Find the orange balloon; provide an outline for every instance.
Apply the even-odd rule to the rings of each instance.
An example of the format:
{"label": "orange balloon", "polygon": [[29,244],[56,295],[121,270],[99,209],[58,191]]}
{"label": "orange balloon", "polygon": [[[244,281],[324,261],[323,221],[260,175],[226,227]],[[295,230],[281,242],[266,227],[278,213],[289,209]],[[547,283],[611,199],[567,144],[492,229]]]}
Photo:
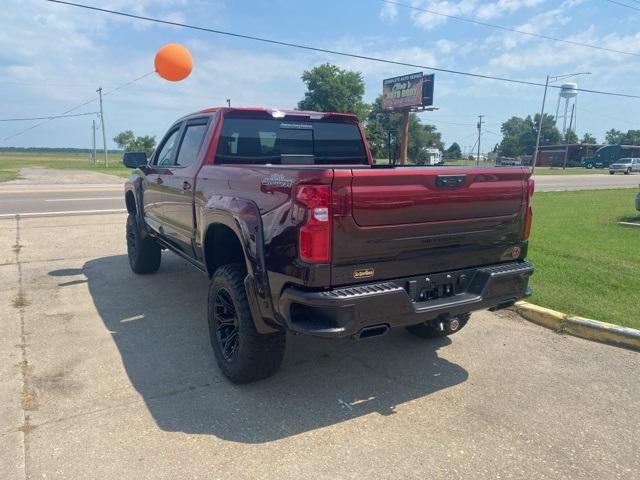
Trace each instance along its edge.
{"label": "orange balloon", "polygon": [[157,51],[154,62],[156,72],[163,78],[170,81],[179,81],[188,77],[192,70],[192,57],[189,51],[181,44],[166,44]]}

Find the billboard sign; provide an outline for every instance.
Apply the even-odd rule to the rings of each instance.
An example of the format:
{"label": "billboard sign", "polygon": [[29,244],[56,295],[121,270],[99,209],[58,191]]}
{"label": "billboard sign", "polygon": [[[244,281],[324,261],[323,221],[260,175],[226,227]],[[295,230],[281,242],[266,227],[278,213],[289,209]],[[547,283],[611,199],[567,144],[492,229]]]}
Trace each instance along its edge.
{"label": "billboard sign", "polygon": [[383,82],[383,87],[382,108],[387,109],[400,109],[432,105],[433,103],[433,92],[434,76],[433,74],[425,76],[421,71],[417,73],[386,79]]}

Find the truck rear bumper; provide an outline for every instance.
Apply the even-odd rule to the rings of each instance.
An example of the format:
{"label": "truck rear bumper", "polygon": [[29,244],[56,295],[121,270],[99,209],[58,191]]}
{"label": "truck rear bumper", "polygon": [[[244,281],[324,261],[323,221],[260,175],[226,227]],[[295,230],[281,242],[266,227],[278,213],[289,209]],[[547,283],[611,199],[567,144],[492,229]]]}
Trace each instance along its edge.
{"label": "truck rear bumper", "polygon": [[322,291],[312,291],[294,287],[286,288],[280,299],[279,310],[288,328],[297,333],[323,337],[345,337],[357,335],[364,329],[374,326],[385,326],[389,328],[412,325],[459,315],[477,310],[505,308],[520,299],[529,296],[528,280],[533,271],[533,264],[521,261],[478,268],[405,278]]}

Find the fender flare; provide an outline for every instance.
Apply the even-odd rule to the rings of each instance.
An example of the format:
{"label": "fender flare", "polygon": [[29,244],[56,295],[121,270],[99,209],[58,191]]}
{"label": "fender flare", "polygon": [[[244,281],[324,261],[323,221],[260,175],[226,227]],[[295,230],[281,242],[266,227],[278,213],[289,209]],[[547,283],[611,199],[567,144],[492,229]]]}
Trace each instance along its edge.
{"label": "fender flare", "polygon": [[[206,240],[209,229],[218,225],[222,225],[228,228],[235,234],[239,241],[243,252],[247,270],[247,276],[245,280],[245,288],[257,330],[261,333],[274,333],[282,329],[277,321],[271,297],[266,267],[266,261],[264,247],[263,226],[259,208],[253,201],[234,197],[225,197],[217,196],[210,199],[199,213],[198,225],[204,265],[207,266],[207,249]],[[210,276],[214,273],[207,271]]]}

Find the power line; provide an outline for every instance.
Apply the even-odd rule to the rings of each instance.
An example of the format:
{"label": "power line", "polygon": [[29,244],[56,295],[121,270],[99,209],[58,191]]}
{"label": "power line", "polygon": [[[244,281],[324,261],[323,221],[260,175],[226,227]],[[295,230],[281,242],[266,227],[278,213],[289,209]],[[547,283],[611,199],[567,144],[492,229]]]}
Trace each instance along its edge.
{"label": "power line", "polygon": [[472,123],[463,123],[451,122],[443,121],[438,119],[434,119],[432,120],[427,120],[427,123],[438,124],[450,125],[457,126],[473,126],[476,124]]}
{"label": "power line", "polygon": [[[94,11],[162,24],[222,35],[265,43],[346,57],[356,58],[376,62],[424,69],[457,75],[531,86],[544,87],[545,84],[531,81],[521,80],[447,69],[392,60],[383,58],[357,54],[283,41],[203,27],[138,15],[66,1],[60,0],[45,0],[49,2],[66,5]],[[613,96],[640,99],[640,96],[636,95],[585,89],[575,89],[583,92]],[[562,87],[554,85],[550,87],[558,89]]]}
{"label": "power line", "polygon": [[[80,108],[98,100],[98,96],[95,96],[90,99],[57,115],[48,117],[44,117],[43,121],[2,139],[3,143],[45,124],[55,119],[67,117],[72,112]],[[107,92],[103,92],[103,96],[111,94],[133,83],[145,78],[154,73],[154,71],[146,73],[143,75],[120,85]]]}
{"label": "power line", "polygon": [[[27,132],[47,123],[54,119],[50,118],[38,123],[7,137],[3,138],[2,141],[5,142],[11,139],[19,136]],[[62,116],[70,113],[74,111],[95,101],[98,98],[94,97],[93,98],[71,108],[61,113],[57,116]]]}
{"label": "power line", "polygon": [[83,116],[94,115],[99,112],[87,112],[85,113],[74,114],[62,115],[57,115],[40,117],[22,118],[14,118],[0,119],[0,122],[10,122],[23,121],[46,120],[51,120],[59,118],[78,117]]}
{"label": "power line", "polygon": [[607,1],[614,4],[628,8],[633,10],[640,11],[640,8],[633,6],[614,0],[605,0]]}
{"label": "power line", "polygon": [[598,112],[593,111],[583,108],[585,107],[580,107],[580,111],[584,112],[600,117],[609,119],[620,122],[625,123],[632,125],[638,125],[638,122],[634,122],[615,117],[605,114]]}
{"label": "power line", "polygon": [[[604,51],[632,56],[640,57],[640,54],[626,51],[618,50],[591,44],[540,34],[505,26],[483,22],[474,19],[452,15],[398,2],[393,0],[380,0],[381,2],[405,8],[455,20],[509,32],[552,41]],[[613,0],[606,0],[615,3],[622,4]],[[626,5],[628,8],[639,9]]]}

